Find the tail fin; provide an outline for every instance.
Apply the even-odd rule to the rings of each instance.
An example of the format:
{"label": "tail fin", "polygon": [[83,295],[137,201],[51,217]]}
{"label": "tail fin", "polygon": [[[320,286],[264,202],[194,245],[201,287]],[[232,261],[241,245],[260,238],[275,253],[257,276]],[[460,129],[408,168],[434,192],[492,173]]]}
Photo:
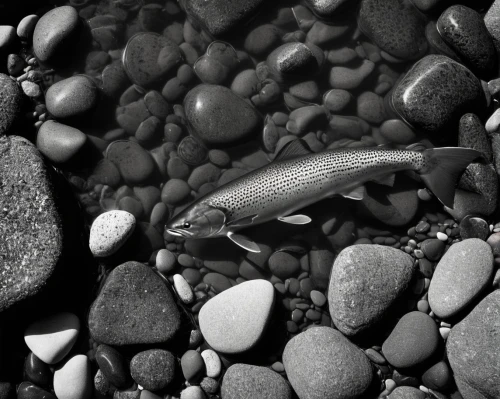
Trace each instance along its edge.
{"label": "tail fin", "polygon": [[426,166],[423,170],[419,172],[425,184],[444,205],[452,209],[454,204],[455,186],[460,175],[467,167],[471,162],[482,155],[479,151],[467,148],[453,147],[446,147],[442,148],[433,148],[424,150],[423,155],[426,162]]}

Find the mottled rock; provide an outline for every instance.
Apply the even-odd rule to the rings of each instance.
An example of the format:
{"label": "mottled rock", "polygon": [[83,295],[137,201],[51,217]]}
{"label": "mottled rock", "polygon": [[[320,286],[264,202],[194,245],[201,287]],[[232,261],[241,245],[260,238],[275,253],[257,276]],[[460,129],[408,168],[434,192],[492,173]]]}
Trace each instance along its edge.
{"label": "mottled rock", "polygon": [[94,256],[101,257],[110,255],[116,252],[127,240],[133,232],[136,224],[135,216],[125,211],[119,210],[112,210],[99,215],[92,224],[89,237],[89,247]]}
{"label": "mottled rock", "polygon": [[185,11],[203,25],[204,28],[212,35],[218,37],[223,36],[247,21],[254,16],[263,2],[263,0],[239,0],[235,1],[225,0],[216,0],[212,1],[208,4],[203,0],[182,0],[181,4]]}
{"label": "mottled rock", "polygon": [[315,0],[306,0],[306,5],[319,17],[325,19],[336,16],[340,12],[341,12],[348,6],[353,4],[353,2],[348,0],[333,0],[329,1]]}
{"label": "mottled rock", "polygon": [[329,327],[313,327],[297,335],[288,342],[283,353],[283,363],[289,381],[300,399],[339,399],[348,398],[353,399],[362,397],[372,382],[372,370],[371,365],[366,355],[339,332]]}
{"label": "mottled rock", "polygon": [[498,373],[500,366],[500,290],[496,290],[483,299],[464,319],[452,328],[446,346],[447,356],[460,392],[464,399],[488,399],[500,396],[500,377]]}
{"label": "mottled rock", "polygon": [[18,136],[0,138],[0,171],[2,183],[0,187],[0,207],[3,211],[0,226],[0,253],[4,254],[0,268],[0,312],[21,301],[38,293],[46,286],[62,258],[63,244],[63,223],[57,203],[57,194],[53,191],[54,177],[45,164],[40,154],[31,143]]}
{"label": "mottled rock", "polygon": [[189,91],[184,100],[184,106],[186,117],[192,132],[206,144],[212,146],[233,145],[256,136],[262,127],[262,117],[254,107],[226,87],[214,85],[202,84]]}
{"label": "mottled rock", "polygon": [[358,27],[383,50],[396,57],[407,60],[418,58],[424,54],[427,49],[427,43],[424,31],[424,20],[414,8],[411,3],[403,0],[362,0],[360,6],[358,16]]}
{"label": "mottled rock", "polygon": [[500,14],[499,16],[500,8],[500,1],[496,0],[492,2],[489,8],[484,16],[484,22],[487,29],[489,33],[493,39],[497,51],[500,51]]}
{"label": "mottled rock", "polygon": [[90,332],[96,341],[110,345],[150,344],[170,341],[174,336],[180,327],[180,315],[171,293],[160,277],[151,269],[143,264],[136,262],[127,262],[114,269],[109,275],[100,293],[91,308],[88,321]]}
{"label": "mottled rock", "polygon": [[461,5],[453,5],[445,10],[439,18],[436,25],[440,34],[447,43],[455,50],[471,69],[474,72],[479,76],[485,78],[491,77],[496,65],[496,52],[493,40],[489,33],[481,16],[478,12],[468,7]]}
{"label": "mottled rock", "polygon": [[395,111],[411,125],[415,128],[430,133],[437,133],[446,129],[456,129],[460,118],[463,114],[477,110],[481,110],[485,103],[485,96],[479,80],[467,68],[445,56],[439,55],[428,55],[416,63],[394,89],[392,96],[392,103]]}
{"label": "mottled rock", "polygon": [[434,319],[422,312],[414,311],[404,315],[395,327],[388,338],[384,342],[382,348],[383,353],[388,362],[394,367],[403,369],[421,365],[431,358],[435,354],[439,347],[439,343],[442,339]]}
{"label": "mottled rock", "polygon": [[226,290],[208,301],[201,309],[199,313],[200,329],[207,343],[215,350],[223,353],[234,354],[244,352],[250,349],[259,341],[265,330],[274,305],[274,286],[266,280],[252,280],[240,284]]}
{"label": "mottled rock", "polygon": [[18,117],[21,110],[22,100],[22,93],[18,85],[8,76],[4,74],[0,74],[0,136],[5,135]]}
{"label": "mottled rock", "polygon": [[331,272],[328,293],[328,299],[330,314],[335,325],[344,335],[351,336],[367,330],[381,319],[386,311],[408,287],[415,269],[414,262],[411,256],[397,249],[380,245],[353,245],[343,250],[336,258]]}
{"label": "mottled rock", "polygon": [[63,6],[52,9],[42,16],[36,25],[33,36],[33,50],[36,57],[43,62],[49,61],[53,57],[68,48],[72,43],[79,26],[79,18],[77,10],[70,6]]}
{"label": "mottled rock", "polygon": [[447,318],[456,314],[467,306],[490,283],[493,272],[493,254],[490,245],[484,241],[477,238],[470,238],[451,246],[438,263],[429,287],[428,300],[432,310],[439,318]]}
{"label": "mottled rock", "polygon": [[227,369],[222,382],[221,391],[222,399],[251,399],[255,398],[264,399],[292,399],[292,390],[288,382],[279,374],[266,367],[244,364],[234,364]]}
{"label": "mottled rock", "polygon": [[140,352],[133,357],[130,364],[130,370],[132,377],[136,383],[140,385],[145,389],[152,391],[156,391],[164,389],[173,381],[175,374],[176,359],[173,354],[168,351],[160,349],[153,349]]}

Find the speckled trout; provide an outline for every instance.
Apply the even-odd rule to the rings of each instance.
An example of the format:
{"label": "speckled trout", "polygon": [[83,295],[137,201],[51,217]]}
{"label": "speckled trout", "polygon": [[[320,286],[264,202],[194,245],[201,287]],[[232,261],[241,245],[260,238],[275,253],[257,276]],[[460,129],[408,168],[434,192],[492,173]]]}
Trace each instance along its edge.
{"label": "speckled trout", "polygon": [[284,223],[305,224],[311,221],[309,216],[294,213],[300,209],[328,197],[339,195],[350,199],[361,200],[364,194],[364,182],[373,181],[391,186],[394,181],[394,173],[400,171],[414,171],[441,202],[448,207],[453,208],[455,184],[460,174],[475,159],[480,157],[481,153],[472,149],[451,147],[443,148],[426,148],[420,144],[415,144],[405,149],[389,149],[380,147],[335,149],[313,154],[305,142],[299,139],[288,143],[277,155],[273,162],[219,187],[195,201],[169,221],[165,227],[170,234],[190,239],[226,236],[239,246],[251,252],[260,252],[258,245],[245,236],[234,232],[242,229],[276,219]]}

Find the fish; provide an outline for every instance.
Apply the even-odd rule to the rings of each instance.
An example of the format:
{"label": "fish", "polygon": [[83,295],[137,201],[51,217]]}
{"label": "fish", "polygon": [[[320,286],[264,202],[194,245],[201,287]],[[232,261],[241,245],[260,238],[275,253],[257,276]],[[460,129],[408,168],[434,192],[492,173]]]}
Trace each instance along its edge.
{"label": "fish", "polygon": [[277,219],[282,222],[299,225],[310,223],[312,218],[296,212],[300,209],[326,198],[341,196],[355,200],[362,200],[365,193],[364,183],[371,181],[390,186],[394,184],[395,172],[406,171],[417,174],[427,187],[446,207],[453,208],[455,188],[458,177],[473,160],[481,157],[481,153],[473,149],[457,147],[429,148],[418,142],[403,149],[395,149],[383,147],[343,148],[314,153],[302,139],[296,139],[286,144],[271,163],[248,173],[215,189],[196,200],[166,223],[165,230],[172,235],[189,239],[220,237],[225,236],[244,249],[251,252],[260,252],[259,246],[249,238],[237,232],[242,229]]}

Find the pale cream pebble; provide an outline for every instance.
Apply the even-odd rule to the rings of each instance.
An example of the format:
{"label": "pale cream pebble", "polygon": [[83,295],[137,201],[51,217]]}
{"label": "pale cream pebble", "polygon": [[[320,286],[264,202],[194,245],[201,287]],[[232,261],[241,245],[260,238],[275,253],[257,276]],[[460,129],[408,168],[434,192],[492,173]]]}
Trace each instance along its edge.
{"label": "pale cream pebble", "polygon": [[207,349],[200,353],[205,363],[207,377],[216,378],[220,375],[222,367],[220,358],[216,352],[210,349]]}
{"label": "pale cream pebble", "polygon": [[174,287],[179,297],[183,303],[188,304],[194,302],[194,295],[191,287],[187,281],[185,280],[183,276],[179,274],[175,274],[173,277],[174,283]]}
{"label": "pale cream pebble", "polygon": [[89,241],[89,246],[92,253],[95,257],[103,257],[111,255],[118,251],[132,234],[136,225],[135,217],[131,213],[121,210],[113,210],[101,214],[95,219],[91,227]]}

